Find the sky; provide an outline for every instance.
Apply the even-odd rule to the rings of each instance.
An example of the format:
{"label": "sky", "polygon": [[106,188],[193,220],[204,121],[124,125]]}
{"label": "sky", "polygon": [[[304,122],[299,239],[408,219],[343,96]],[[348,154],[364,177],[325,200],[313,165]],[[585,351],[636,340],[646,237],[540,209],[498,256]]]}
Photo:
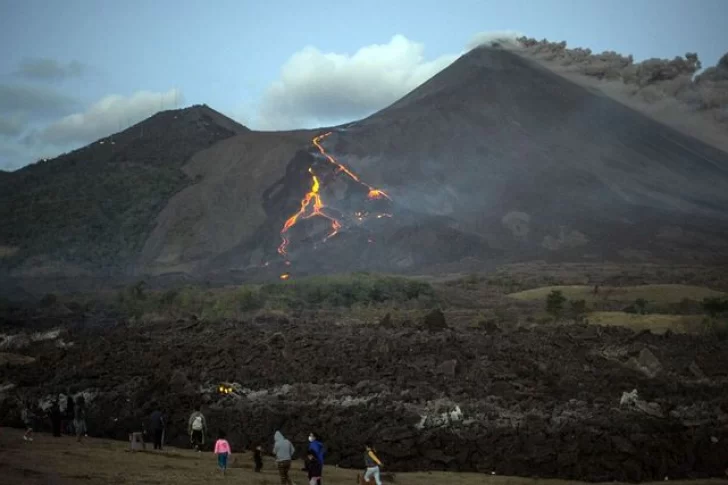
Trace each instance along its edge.
{"label": "sky", "polygon": [[357,2],[274,0],[263,2],[256,0],[125,0],[0,0],[0,169],[9,170],[74,149],[139,122],[159,110],[204,103],[254,129],[269,130],[312,127],[355,120],[384,108],[441,70],[474,45],[474,40],[496,33],[566,41],[570,47],[587,47],[596,52],[607,50],[634,55],[636,62],[651,57],[668,58],[697,51],[704,67],[714,64],[728,49],[728,0],[395,0],[361,0]]}

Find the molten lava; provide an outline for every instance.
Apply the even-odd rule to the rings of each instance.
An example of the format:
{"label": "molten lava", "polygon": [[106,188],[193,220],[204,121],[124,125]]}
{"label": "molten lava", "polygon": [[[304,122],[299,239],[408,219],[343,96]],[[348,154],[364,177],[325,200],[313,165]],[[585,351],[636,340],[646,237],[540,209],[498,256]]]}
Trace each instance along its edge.
{"label": "molten lava", "polygon": [[331,231],[325,240],[335,235],[341,227],[341,223],[333,217],[323,212],[324,206],[319,193],[320,185],[318,178],[313,172],[312,168],[309,168],[309,172],[312,176],[312,187],[302,200],[300,209],[286,221],[281,232],[282,241],[278,249],[279,254],[285,256],[289,242],[290,242],[285,233],[297,223],[300,218],[307,219],[316,216],[324,217],[331,222]]}
{"label": "molten lava", "polygon": [[[287,249],[290,242],[287,232],[302,219],[308,219],[314,217],[322,217],[330,221],[330,231],[324,241],[336,235],[342,227],[342,223],[335,217],[325,212],[325,205],[320,195],[321,184],[312,167],[307,170],[312,176],[311,190],[301,199],[299,210],[287,219],[280,232],[282,241],[278,248],[278,253],[285,258],[287,254]],[[384,191],[375,188],[361,181],[357,175],[341,164],[331,155],[326,152],[321,143],[326,138],[333,133],[328,132],[312,138],[312,143],[323,157],[331,164],[335,166],[335,173],[344,173],[353,180],[368,189],[367,196],[368,200],[383,199],[392,200]],[[362,221],[366,212],[357,212],[353,215],[357,220]],[[279,277],[284,280],[290,277],[290,273],[284,273]],[[376,218],[391,217],[391,214],[379,214]],[[286,265],[290,265],[290,261],[286,260]]]}

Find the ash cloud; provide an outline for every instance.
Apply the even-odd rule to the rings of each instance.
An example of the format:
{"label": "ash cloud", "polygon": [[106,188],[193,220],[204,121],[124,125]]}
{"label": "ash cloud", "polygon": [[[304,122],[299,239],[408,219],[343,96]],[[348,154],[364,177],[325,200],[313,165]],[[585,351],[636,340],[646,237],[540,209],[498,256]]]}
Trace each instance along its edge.
{"label": "ash cloud", "polygon": [[559,65],[579,74],[600,80],[618,82],[628,88],[630,94],[642,102],[653,104],[673,100],[692,111],[706,113],[719,123],[728,124],[728,52],[721,58],[716,66],[709,67],[700,74],[696,75],[701,69],[702,65],[696,53],[690,53],[670,59],[652,58],[636,63],[631,55],[624,56],[613,51],[594,53],[589,49],[577,48],[568,48],[566,42],[551,42],[546,39],[540,40],[523,36],[517,39],[520,46],[528,53],[551,63]]}

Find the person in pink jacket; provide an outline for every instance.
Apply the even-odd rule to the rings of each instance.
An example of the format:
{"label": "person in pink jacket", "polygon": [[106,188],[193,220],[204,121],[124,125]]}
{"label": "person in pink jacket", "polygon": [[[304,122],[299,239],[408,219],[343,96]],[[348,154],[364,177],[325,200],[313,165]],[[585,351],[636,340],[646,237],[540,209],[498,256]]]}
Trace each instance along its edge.
{"label": "person in pink jacket", "polygon": [[229,443],[226,439],[225,440],[226,436],[224,432],[220,431],[214,448],[214,452],[217,456],[218,460],[218,465],[224,476],[226,471],[228,458],[231,453],[231,448]]}

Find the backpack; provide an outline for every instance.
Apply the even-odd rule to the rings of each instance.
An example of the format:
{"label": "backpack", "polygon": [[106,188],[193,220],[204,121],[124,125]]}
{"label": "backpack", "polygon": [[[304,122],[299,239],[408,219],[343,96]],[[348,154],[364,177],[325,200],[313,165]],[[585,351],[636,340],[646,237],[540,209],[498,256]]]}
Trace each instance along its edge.
{"label": "backpack", "polygon": [[203,422],[202,417],[201,415],[197,415],[194,419],[192,425],[192,429],[196,431],[201,431],[203,428]]}

